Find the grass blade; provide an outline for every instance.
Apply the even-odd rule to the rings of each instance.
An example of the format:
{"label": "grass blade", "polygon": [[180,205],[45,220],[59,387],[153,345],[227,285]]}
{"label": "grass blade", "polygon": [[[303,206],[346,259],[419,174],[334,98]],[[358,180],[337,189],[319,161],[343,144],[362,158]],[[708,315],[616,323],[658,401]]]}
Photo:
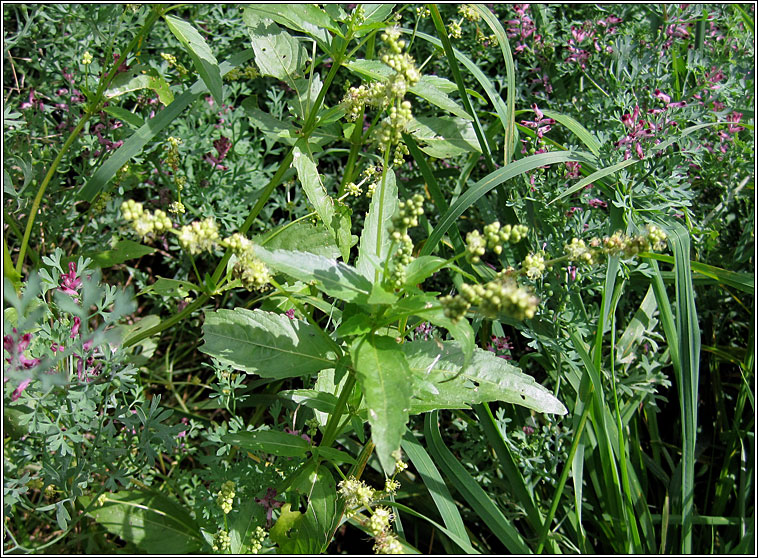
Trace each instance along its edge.
{"label": "grass blade", "polygon": [[436,466],[422,445],[415,439],[410,431],[406,431],[402,444],[403,449],[419,473],[425,486],[427,487],[448,530],[470,546],[470,541],[458,509]]}
{"label": "grass blade", "polygon": [[[714,280],[722,284],[727,285],[752,295],[754,294],[754,287],[755,277],[754,273],[737,272],[724,269],[699,262],[690,261],[690,266],[693,272],[704,276]],[[665,254],[651,253],[644,253],[640,256],[653,259],[667,263],[674,263],[674,257]]]}
{"label": "grass blade", "polygon": [[425,434],[431,455],[438,463],[446,475],[453,481],[456,488],[463,496],[472,508],[492,531],[495,536],[513,553],[530,554],[531,551],[519,533],[485,492],[447,448],[443,442],[437,423],[439,412],[435,411],[427,414],[425,418]]}
{"label": "grass blade", "polygon": [[447,536],[461,548],[469,554],[481,554],[467,542],[468,538],[465,539],[461,538],[455,533],[437,523],[431,519],[408,507],[402,504],[388,500],[381,500],[376,503],[381,504],[396,508],[397,509],[424,520],[428,522]]}
{"label": "grass blade", "polygon": [[430,11],[435,27],[440,38],[452,73],[458,88],[459,94],[465,110],[473,117],[473,126],[487,166],[491,173],[495,168],[491,155],[491,151],[485,137],[479,120],[472,106],[462,77],[458,65],[455,54],[437,6],[429,3],[428,7]]}
{"label": "grass blade", "polygon": [[[535,503],[533,493],[529,490],[509,448],[505,442],[502,433],[496,423],[488,404],[484,403],[473,406],[490,445],[495,453],[513,492],[515,499],[526,511],[528,520],[535,533],[541,532],[543,525],[543,518]],[[551,552],[556,553],[558,549],[552,539],[548,539]]]}
{"label": "grass blade", "polygon": [[[78,199],[92,202],[125,163],[142,151],[144,147],[172,122],[200,96],[208,90],[203,80],[198,80],[187,90],[180,95],[169,105],[147,122],[130,136],[92,176],[76,195]],[[254,54],[251,48],[236,54],[220,66],[221,75],[228,73],[231,69],[248,61]]]}
{"label": "grass blade", "polygon": [[544,115],[555,120],[570,130],[594,155],[599,156],[601,145],[592,133],[576,120],[572,117],[567,115],[550,110],[544,109],[542,111]]}
{"label": "grass blade", "polygon": [[510,179],[530,171],[541,166],[570,161],[586,162],[588,155],[582,152],[566,151],[562,152],[551,152],[534,155],[516,161],[489,174],[472,186],[462,195],[456,201],[443,216],[432,232],[421,251],[421,255],[430,255],[447,231],[460,216],[480,198],[497,186]]}
{"label": "grass blade", "polygon": [[690,247],[689,234],[683,226],[677,224],[666,229],[672,245],[675,261],[676,282],[677,332],[681,373],[679,391],[682,417],[683,457],[682,488],[682,553],[692,553],[692,531],[694,512],[695,445],[697,433],[697,417],[698,383],[700,352],[700,331],[698,323],[690,265]]}
{"label": "grass blade", "polygon": [[491,11],[479,5],[472,5],[473,10],[478,13],[493,32],[502,51],[505,64],[506,73],[507,95],[507,108],[506,117],[502,122],[504,133],[504,165],[508,165],[515,150],[515,102],[516,90],[515,69],[512,54],[510,48],[508,39],[501,24]]}

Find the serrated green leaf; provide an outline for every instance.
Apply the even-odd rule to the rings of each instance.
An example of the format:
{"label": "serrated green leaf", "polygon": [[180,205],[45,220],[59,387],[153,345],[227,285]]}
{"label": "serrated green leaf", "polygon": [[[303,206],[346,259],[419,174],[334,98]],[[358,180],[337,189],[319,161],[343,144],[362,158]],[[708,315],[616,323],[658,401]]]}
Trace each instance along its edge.
{"label": "serrated green leaf", "polygon": [[481,151],[473,126],[470,122],[458,118],[436,117],[420,117],[411,121],[406,127],[406,132],[412,135],[418,141],[424,145],[418,147],[430,156],[438,158],[450,158],[464,153]]}
{"label": "serrated green leaf", "polygon": [[190,290],[200,292],[201,288],[190,282],[179,280],[164,278],[159,278],[152,284],[147,286],[140,291],[137,296],[151,292],[164,296],[171,297],[187,297]]}
{"label": "serrated green leaf", "polygon": [[336,493],[335,481],[328,469],[323,465],[309,475],[307,488],[308,506],[303,519],[298,526],[298,534],[300,538],[313,539],[316,544],[311,553],[324,553],[332,535],[331,530],[337,514]]}
{"label": "serrated green leaf", "polygon": [[419,284],[439,270],[443,268],[448,260],[434,256],[420,256],[412,261],[406,268],[406,279],[405,283],[406,287],[413,286]]}
{"label": "serrated green leaf", "polygon": [[130,240],[119,240],[112,249],[94,253],[87,253],[82,256],[91,258],[97,267],[106,268],[122,263],[126,261],[154,253],[155,249]]}
{"label": "serrated green leaf", "polygon": [[[158,554],[188,554],[198,552],[204,546],[199,527],[187,510],[177,503],[156,492],[140,491],[122,491],[105,495],[104,505],[95,507],[87,514],[107,530],[147,552]],[[92,499],[87,496],[80,496],[79,501],[82,506],[88,506]]]}
{"label": "serrated green leaf", "polygon": [[334,411],[338,400],[333,394],[322,391],[307,389],[298,389],[296,390],[287,390],[279,392],[279,396],[289,399],[299,405],[303,405],[310,408],[326,413],[330,413]]}
{"label": "serrated green leaf", "polygon": [[373,29],[379,28],[383,27],[385,20],[390,16],[395,5],[393,4],[361,4],[363,11],[363,22],[356,30],[356,36],[359,37],[364,35]]}
{"label": "serrated green leaf", "polygon": [[415,315],[431,323],[436,326],[445,328],[461,346],[464,356],[463,366],[467,366],[471,359],[475,345],[475,334],[469,323],[465,318],[455,322],[446,317],[437,299],[431,295],[423,294],[405,298],[397,302],[385,315],[386,325],[409,315]]}
{"label": "serrated green leaf", "polygon": [[160,102],[165,106],[169,105],[174,100],[174,96],[164,78],[160,76],[154,68],[150,68],[146,73],[141,73],[134,76],[132,72],[118,74],[111,83],[111,87],[104,93],[105,97],[109,99],[114,98],[129,92],[144,89],[151,89],[157,94]]}
{"label": "serrated green leaf", "polygon": [[373,283],[377,283],[381,273],[379,267],[387,256],[391,242],[388,231],[392,217],[396,210],[398,201],[397,196],[397,186],[394,172],[388,168],[385,177],[381,179],[371,200],[360,242],[359,254],[356,264],[358,271]]}
{"label": "serrated green leaf", "polygon": [[312,79],[301,78],[294,81],[294,88],[297,96],[289,103],[298,119],[305,120],[320,92],[322,86],[321,77],[317,73],[312,75]]}
{"label": "serrated green leaf", "polygon": [[295,127],[290,123],[282,121],[259,109],[255,105],[256,100],[252,97],[248,97],[241,105],[249,117],[254,126],[262,132],[265,136],[274,140],[281,141],[289,145],[293,145],[297,140],[295,136]]}
{"label": "serrated green leaf", "polygon": [[332,448],[318,447],[313,449],[314,456],[319,456],[322,458],[335,464],[353,464],[357,461],[351,456],[345,452]]}
{"label": "serrated green leaf", "polygon": [[219,107],[223,104],[223,94],[222,77],[218,62],[204,39],[200,34],[190,23],[170,15],[165,15],[164,19],[172,33],[178,39],[193,61],[194,67],[210,92]]}
{"label": "serrated green leaf", "polygon": [[268,18],[291,29],[308,34],[320,41],[323,46],[328,46],[329,35],[326,31],[327,29],[337,34],[341,34],[338,27],[334,23],[329,15],[313,4],[298,4],[253,4],[245,7],[245,10],[262,17]]}
{"label": "serrated green leaf", "polygon": [[265,526],[265,512],[263,507],[256,503],[254,499],[242,500],[238,512],[233,520],[230,524],[229,532],[230,542],[230,554],[243,554],[246,546],[250,544],[255,528],[259,526]]}
{"label": "serrated green leaf", "polygon": [[297,435],[276,431],[262,430],[257,432],[242,431],[222,436],[222,440],[227,443],[238,446],[249,451],[262,451],[274,455],[290,457],[304,457],[311,446],[306,440]]}
{"label": "serrated green leaf", "polygon": [[284,250],[276,250],[270,251],[258,246],[255,251],[256,256],[270,267],[301,281],[308,282],[314,281],[319,289],[328,295],[349,302],[366,303],[372,289],[372,284],[353,267],[336,260],[304,252]]}
{"label": "serrated green leaf", "polygon": [[463,405],[493,401],[503,401],[527,407],[536,411],[564,415],[567,411],[563,404],[530,376],[523,373],[515,366],[487,351],[475,348],[470,365],[464,368],[465,356],[458,342],[415,341],[403,344],[402,349],[414,378],[414,398],[422,403],[439,405],[439,408],[456,408]]}
{"label": "serrated green leaf", "polygon": [[[316,163],[307,145],[306,140],[302,139],[297,142],[293,150],[293,161],[292,166],[296,169],[298,177],[309,200],[316,210],[323,223],[334,235],[344,261],[349,258],[350,244],[350,227],[349,215],[345,221],[346,214],[336,211],[334,201],[328,194],[321,180]],[[347,237],[343,234],[347,230]]]}
{"label": "serrated green leaf", "polygon": [[269,250],[280,249],[307,252],[328,258],[337,258],[340,254],[333,235],[321,224],[315,225],[305,222],[294,222],[277,227],[266,233],[253,237],[253,241]]}
{"label": "serrated green leaf", "polygon": [[243,10],[243,19],[247,26],[255,56],[256,63],[262,75],[274,77],[287,82],[290,86],[294,86],[294,80],[298,77],[307,57],[306,53],[300,42],[272,21],[263,19],[249,6]]}
{"label": "serrated green leaf", "polygon": [[204,344],[198,350],[238,369],[269,378],[283,378],[301,376],[334,366],[335,356],[332,349],[314,327],[305,322],[282,315],[256,310],[238,308],[234,310],[224,309],[206,312],[203,328]]}
{"label": "serrated green leaf", "polygon": [[394,471],[395,461],[391,454],[398,449],[408,420],[410,407],[410,394],[408,387],[411,372],[400,345],[392,337],[372,335],[357,339],[350,349],[354,367],[363,392],[368,412],[368,419],[371,426],[372,436],[381,465],[388,475]]}
{"label": "serrated green leaf", "polygon": [[426,100],[432,104],[461,118],[468,121],[473,119],[462,107],[436,86],[437,81],[426,75],[425,74],[409,91]]}
{"label": "serrated green leaf", "polygon": [[283,547],[290,543],[288,533],[298,524],[302,517],[301,511],[291,511],[291,504],[287,502],[281,506],[279,517],[270,531],[270,537],[272,541],[281,547]]}

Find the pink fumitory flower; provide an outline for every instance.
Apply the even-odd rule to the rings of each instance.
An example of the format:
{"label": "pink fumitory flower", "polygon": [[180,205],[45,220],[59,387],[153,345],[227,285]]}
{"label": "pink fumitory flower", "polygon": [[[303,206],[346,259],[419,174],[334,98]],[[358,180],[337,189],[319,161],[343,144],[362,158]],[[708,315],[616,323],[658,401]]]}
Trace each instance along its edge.
{"label": "pink fumitory flower", "polygon": [[226,157],[232,145],[232,143],[230,139],[223,136],[221,138],[214,141],[213,144],[217,152],[216,156],[207,153],[204,158],[205,161],[211,164],[212,168],[218,169],[223,171],[229,168],[221,164],[221,163]]}
{"label": "pink fumitory flower", "polygon": [[273,510],[282,506],[284,502],[276,500],[277,490],[271,487],[268,487],[265,496],[262,498],[255,498],[255,502],[262,506],[266,510],[267,528],[271,525]]}
{"label": "pink fumitory flower", "polygon": [[78,296],[78,289],[81,287],[82,283],[81,279],[77,277],[76,267],[76,263],[72,262],[69,262],[69,272],[61,275],[61,284],[59,290],[62,292],[71,296]]}

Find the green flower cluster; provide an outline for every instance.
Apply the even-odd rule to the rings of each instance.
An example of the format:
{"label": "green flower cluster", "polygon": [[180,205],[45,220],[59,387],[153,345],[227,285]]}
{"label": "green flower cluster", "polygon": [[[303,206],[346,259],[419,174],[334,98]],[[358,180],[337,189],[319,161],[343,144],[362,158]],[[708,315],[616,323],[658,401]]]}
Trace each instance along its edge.
{"label": "green flower cluster", "polygon": [[141,203],[133,200],[125,200],[121,206],[121,211],[124,218],[130,224],[134,231],[144,239],[150,234],[173,230],[173,225],[169,217],[161,210],[157,210],[153,213],[145,209]]}
{"label": "green flower cluster", "polygon": [[181,228],[179,234],[179,241],[182,247],[193,255],[212,250],[219,240],[219,236],[218,227],[213,216],[200,221],[193,221],[190,225],[186,225]]}
{"label": "green flower cluster", "polygon": [[535,315],[539,301],[529,290],[520,286],[512,276],[514,272],[513,270],[506,270],[499,273],[496,278],[483,285],[471,285],[464,283],[461,287],[459,295],[442,297],[439,301],[442,303],[445,315],[455,322],[463,318],[471,306],[477,305],[484,316],[493,318],[500,314],[506,314],[517,320],[530,319]]}
{"label": "green flower cluster", "polygon": [[227,551],[230,547],[231,542],[230,537],[228,532],[224,530],[219,530],[213,537],[212,549],[217,552],[223,552]]}
{"label": "green flower cluster", "polygon": [[260,75],[256,67],[252,63],[242,67],[236,67],[232,69],[224,75],[224,79],[228,81],[251,80],[255,79],[260,76]]}
{"label": "green flower cluster", "polygon": [[601,238],[594,238],[589,241],[589,246],[582,240],[575,238],[568,244],[564,245],[564,251],[570,261],[591,266],[602,256],[612,256],[621,254],[628,259],[642,252],[663,250],[666,246],[666,233],[655,225],[649,225],[644,233],[632,236],[617,232],[612,235]]}
{"label": "green flower cluster", "polygon": [[217,494],[216,502],[221,508],[224,514],[228,514],[232,511],[234,503],[235,491],[235,483],[232,481],[226,481],[222,486],[221,490]]}
{"label": "green flower cluster", "polygon": [[382,54],[381,61],[394,69],[396,73],[389,85],[394,97],[400,98],[405,95],[408,89],[414,85],[421,79],[421,75],[415,64],[414,59],[402,50],[406,47],[406,42],[400,38],[401,32],[399,27],[393,27],[388,29],[381,35],[381,39],[386,43],[388,50]]}
{"label": "green flower cluster", "polygon": [[449,37],[456,39],[459,39],[462,35],[462,30],[461,26],[459,22],[453,21],[448,25],[449,33]]}
{"label": "green flower cluster", "polygon": [[168,64],[169,68],[174,67],[176,68],[181,77],[185,77],[189,72],[186,67],[183,66],[183,64],[179,63],[174,55],[167,53],[161,53],[160,55]]}
{"label": "green flower cluster", "polygon": [[376,492],[373,488],[369,487],[366,483],[351,476],[340,482],[338,486],[340,494],[344,500],[348,514],[355,511],[357,508],[362,507],[370,506],[371,502],[375,499]]}
{"label": "green flower cluster", "polygon": [[182,143],[182,139],[171,136],[167,140],[168,144],[166,147],[167,152],[165,161],[172,169],[176,173],[178,169],[179,165],[179,157],[178,146]]}
{"label": "green flower cluster", "polygon": [[376,507],[367,521],[364,523],[375,539],[374,552],[378,554],[403,554],[403,548],[397,538],[391,530],[391,524],[394,519],[394,515],[387,507]]}
{"label": "green flower cluster", "polygon": [[[225,239],[220,238],[217,222],[211,217],[185,225],[178,231],[174,230],[171,221],[163,211],[157,209],[154,214],[144,209],[141,203],[130,200],[122,202],[121,210],[124,217],[131,225],[134,230],[144,238],[154,232],[166,231],[177,234],[180,245],[192,255],[196,255],[205,251],[210,251],[219,246],[230,249],[236,254],[237,260],[233,267],[233,276],[240,279],[243,286],[249,290],[262,290],[268,285],[271,277],[267,266],[255,256],[253,243],[238,232]],[[183,212],[184,208],[181,202],[174,202],[171,207],[172,211]]]}
{"label": "green flower cluster", "polygon": [[424,199],[420,194],[416,194],[411,199],[399,202],[397,211],[392,220],[389,230],[391,240],[398,245],[388,264],[390,271],[385,281],[386,285],[393,289],[400,289],[405,282],[406,276],[406,269],[413,259],[412,255],[413,243],[407,232],[410,227],[418,226],[418,217],[424,213],[423,207]]}
{"label": "green flower cluster", "polygon": [[487,249],[491,250],[497,255],[501,254],[505,243],[518,243],[525,237],[528,231],[528,227],[521,225],[506,225],[501,228],[500,222],[496,221],[484,227],[484,236],[477,229],[469,233],[466,238],[466,256],[468,261],[472,263],[479,263],[481,258],[485,253]]}
{"label": "green flower cluster", "polygon": [[360,507],[365,507],[370,513],[368,518],[362,515],[358,517],[359,522],[366,527],[375,539],[374,552],[385,554],[396,554],[403,553],[403,547],[391,530],[391,525],[395,515],[386,507],[378,506],[372,509],[371,504],[380,497],[386,497],[397,492],[399,484],[394,477],[400,472],[407,468],[407,464],[402,461],[399,450],[392,455],[396,460],[395,471],[391,479],[387,479],[384,493],[378,492],[354,477],[349,477],[338,484],[339,492],[345,502],[345,510],[349,517],[356,515]]}
{"label": "green flower cluster", "polygon": [[541,277],[546,268],[544,254],[545,253],[541,251],[539,252],[527,255],[522,263],[522,270],[530,279],[535,280]]}
{"label": "green flower cluster", "polygon": [[[362,84],[358,87],[350,87],[342,101],[348,120],[355,121],[367,104],[380,110],[389,109],[389,114],[380,123],[375,132],[374,138],[383,151],[392,145],[400,143],[402,131],[412,118],[411,103],[403,99],[408,90],[421,79],[421,74],[411,56],[403,50],[407,43],[400,38],[401,32],[399,27],[390,27],[381,36],[387,47],[381,54],[380,60],[395,71],[385,82],[373,82],[368,85]],[[395,160],[402,156],[402,152],[395,154]]]}
{"label": "green flower cluster", "polygon": [[240,279],[244,287],[248,290],[262,290],[269,284],[271,276],[269,270],[265,264],[254,255],[254,246],[252,242],[243,235],[236,233],[223,241],[222,245],[232,250],[237,257],[237,261],[233,267],[233,276]]}
{"label": "green flower cluster", "polygon": [[249,548],[251,554],[258,554],[262,548],[262,544],[266,537],[267,533],[262,527],[258,526],[251,534],[251,540]]}
{"label": "green flower cluster", "polygon": [[373,513],[367,522],[367,525],[372,535],[376,537],[381,535],[384,532],[389,530],[392,521],[394,517],[390,510],[384,507],[378,507],[373,510]]}
{"label": "green flower cluster", "polygon": [[382,173],[382,168],[374,165],[370,165],[363,171],[364,181],[368,179],[369,183],[367,186],[367,195],[369,199],[372,198],[376,190],[377,182],[374,178],[380,178]]}
{"label": "green flower cluster", "polygon": [[474,9],[471,4],[462,4],[458,6],[458,12],[461,16],[469,21],[474,22],[478,22],[481,18],[480,16]]}

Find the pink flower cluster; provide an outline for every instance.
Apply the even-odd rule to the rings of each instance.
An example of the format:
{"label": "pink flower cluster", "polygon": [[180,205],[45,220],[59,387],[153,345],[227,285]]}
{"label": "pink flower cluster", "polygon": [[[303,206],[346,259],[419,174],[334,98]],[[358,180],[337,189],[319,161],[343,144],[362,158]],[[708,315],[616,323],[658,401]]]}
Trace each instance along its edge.
{"label": "pink flower cluster", "polygon": [[[516,38],[518,39],[514,50],[517,54],[522,52],[527,48],[526,39],[533,35],[536,29],[536,25],[529,15],[530,9],[530,4],[516,4],[512,6],[516,14],[516,18],[506,21],[506,36],[511,39]],[[532,40],[536,43],[541,43],[542,38],[539,34],[535,34]]]}
{"label": "pink flower cluster", "polygon": [[429,322],[424,321],[419,324],[415,329],[416,338],[423,338],[424,340],[428,340],[434,328]]}
{"label": "pink flower cluster", "polygon": [[[13,335],[5,335],[3,339],[3,346],[10,356],[5,358],[11,369],[18,370],[25,370],[32,369],[40,363],[40,358],[29,358],[24,354],[32,339],[31,333],[26,333],[17,338],[18,332],[16,328],[12,328]],[[23,379],[12,394],[11,399],[17,401],[21,394],[31,382],[31,378]],[[6,383],[9,378],[5,378]]]}
{"label": "pink flower cluster", "polygon": [[[525,126],[536,130],[536,135],[537,139],[535,147],[535,154],[547,152],[547,147],[543,139],[544,135],[549,132],[555,123],[554,119],[545,117],[543,112],[538,108],[536,104],[532,104],[532,109],[536,115],[534,121],[522,120],[521,124]],[[522,149],[521,153],[525,154],[529,152],[529,146],[531,143],[531,138],[522,139]]]}
{"label": "pink flower cluster", "polygon": [[64,293],[73,297],[77,296],[82,284],[82,280],[77,277],[76,263],[72,262],[69,262],[69,272],[61,275],[59,290]]}
{"label": "pink flower cluster", "polygon": [[232,145],[232,143],[230,139],[223,136],[221,138],[214,141],[213,145],[217,152],[217,155],[212,155],[210,152],[205,155],[204,160],[210,164],[214,169],[218,169],[222,171],[228,170],[227,166],[220,164],[226,157]]}
{"label": "pink flower cluster", "polygon": [[510,340],[507,336],[499,337],[492,335],[491,338],[492,343],[486,346],[486,350],[495,353],[497,356],[506,360],[512,360],[512,357],[509,352],[514,348]]}
{"label": "pink flower cluster", "polygon": [[[733,135],[740,131],[744,130],[745,128],[737,125],[741,120],[743,114],[735,111],[734,111],[725,118],[729,123],[726,130],[719,130],[717,133],[719,140],[718,148],[721,153],[726,153],[729,144],[733,139]],[[707,142],[702,145],[711,153],[715,153],[714,145],[708,142]]]}
{"label": "pink flower cluster", "polygon": [[597,52],[602,52],[613,53],[611,45],[601,46],[599,38],[614,34],[617,30],[616,24],[622,21],[618,16],[611,15],[606,18],[600,19],[595,22],[588,20],[583,23],[581,27],[572,26],[571,31],[572,37],[568,41],[566,48],[569,54],[564,61],[578,64],[584,70],[592,52],[588,49],[590,45],[584,45],[588,48],[582,48],[583,43],[591,40],[593,48]]}
{"label": "pink flower cluster", "polygon": [[[613,145],[617,147],[626,146],[624,160],[630,159],[633,151],[640,160],[646,155],[643,148],[643,143],[659,144],[661,140],[655,137],[670,127],[678,126],[678,121],[664,117],[659,121],[640,119],[640,107],[636,104],[632,114],[626,113],[620,118],[627,130],[627,134]],[[671,108],[680,108],[686,106],[686,102],[671,102],[670,97],[656,88],[652,96],[664,103],[665,107],[648,109],[647,113],[653,116],[662,114]]]}

